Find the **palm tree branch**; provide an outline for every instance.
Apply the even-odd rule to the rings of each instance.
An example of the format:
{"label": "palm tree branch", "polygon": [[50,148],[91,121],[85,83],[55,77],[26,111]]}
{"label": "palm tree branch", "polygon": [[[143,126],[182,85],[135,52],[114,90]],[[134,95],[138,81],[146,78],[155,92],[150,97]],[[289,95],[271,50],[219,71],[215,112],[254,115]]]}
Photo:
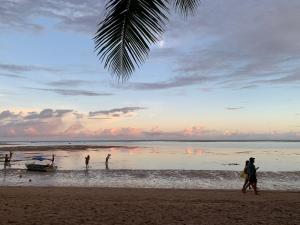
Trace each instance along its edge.
{"label": "palm tree branch", "polygon": [[148,55],[150,49],[149,45],[157,42],[164,31],[164,28],[167,18],[166,14],[168,13],[167,0],[109,0],[106,6],[107,15],[103,21],[99,24],[99,28],[96,33],[94,38],[95,44],[95,49],[101,61],[105,61],[105,68],[107,68],[114,74],[123,80],[128,78],[135,69],[135,66],[139,66],[145,59]]}
{"label": "palm tree branch", "polygon": [[188,16],[189,14],[193,14],[197,8],[200,2],[200,0],[172,0],[173,5],[175,9],[175,10],[179,11],[183,16]]}

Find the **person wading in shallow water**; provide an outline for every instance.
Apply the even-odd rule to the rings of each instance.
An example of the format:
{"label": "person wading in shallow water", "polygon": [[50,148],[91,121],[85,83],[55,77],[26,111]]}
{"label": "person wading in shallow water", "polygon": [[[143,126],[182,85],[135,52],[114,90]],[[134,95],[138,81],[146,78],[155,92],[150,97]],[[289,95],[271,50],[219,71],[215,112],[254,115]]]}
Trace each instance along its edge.
{"label": "person wading in shallow water", "polygon": [[10,162],[8,155],[6,154],[5,156],[4,163],[7,164]]}
{"label": "person wading in shallow water", "polygon": [[55,157],[54,154],[52,154],[51,165],[55,164],[54,163],[54,161]]}
{"label": "person wading in shallow water", "polygon": [[85,163],[87,169],[88,167],[90,158],[89,154],[86,158],[85,156]]}
{"label": "person wading in shallow water", "polygon": [[108,164],[109,160],[111,156],[111,154],[108,154],[105,161],[106,169],[109,169]]}
{"label": "person wading in shallow water", "polygon": [[252,158],[252,156],[249,160],[249,164],[247,168],[247,172],[249,177],[249,183],[253,189],[256,195],[258,195],[257,187],[257,183],[256,170],[259,168],[255,168],[254,161],[255,163],[255,158]]}

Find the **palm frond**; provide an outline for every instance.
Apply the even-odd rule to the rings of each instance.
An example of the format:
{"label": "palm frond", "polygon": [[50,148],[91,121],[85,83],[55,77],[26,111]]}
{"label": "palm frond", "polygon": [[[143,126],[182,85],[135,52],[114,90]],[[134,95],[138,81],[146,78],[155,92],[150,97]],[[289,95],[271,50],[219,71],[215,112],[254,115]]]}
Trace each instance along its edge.
{"label": "palm frond", "polygon": [[200,0],[172,0],[175,10],[181,11],[180,12],[181,14],[185,16],[188,16],[189,14],[193,14],[197,8],[200,3]]}
{"label": "palm frond", "polygon": [[167,21],[168,7],[168,0],[109,0],[106,6],[106,16],[103,21],[99,23],[99,27],[94,38],[97,54],[102,62],[104,61],[104,67],[106,68],[114,74],[120,79],[124,80],[128,79],[135,69],[135,66],[139,66],[147,57],[150,49],[149,45],[157,42],[164,31],[165,23]]}

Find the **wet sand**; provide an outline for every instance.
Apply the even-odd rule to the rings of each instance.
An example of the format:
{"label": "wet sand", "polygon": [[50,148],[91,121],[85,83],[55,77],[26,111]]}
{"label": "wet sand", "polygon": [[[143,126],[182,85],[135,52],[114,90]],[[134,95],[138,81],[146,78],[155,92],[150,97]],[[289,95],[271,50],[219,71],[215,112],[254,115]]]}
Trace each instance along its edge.
{"label": "wet sand", "polygon": [[127,225],[148,224],[155,224],[159,225],[172,224],[186,224],[191,225],[208,224],[272,224],[276,225],[281,224],[300,224],[300,192],[262,191],[259,196],[255,196],[251,191],[246,194],[242,194],[239,190],[231,190],[227,191],[215,190],[192,190],[158,189],[135,189],[91,188],[61,187],[0,187],[0,224],[13,224],[32,225],[36,224],[53,225],[83,224],[87,225],[92,224],[121,224]]}

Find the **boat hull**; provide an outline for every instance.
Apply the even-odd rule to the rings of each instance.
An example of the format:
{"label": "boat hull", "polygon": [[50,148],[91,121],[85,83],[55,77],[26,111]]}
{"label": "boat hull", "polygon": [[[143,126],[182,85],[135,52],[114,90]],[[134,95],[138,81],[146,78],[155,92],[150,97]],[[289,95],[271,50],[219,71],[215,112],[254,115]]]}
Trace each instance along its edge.
{"label": "boat hull", "polygon": [[32,164],[26,164],[27,171],[28,170],[33,171],[48,172],[52,172],[56,171],[57,167],[58,166],[48,165]]}

